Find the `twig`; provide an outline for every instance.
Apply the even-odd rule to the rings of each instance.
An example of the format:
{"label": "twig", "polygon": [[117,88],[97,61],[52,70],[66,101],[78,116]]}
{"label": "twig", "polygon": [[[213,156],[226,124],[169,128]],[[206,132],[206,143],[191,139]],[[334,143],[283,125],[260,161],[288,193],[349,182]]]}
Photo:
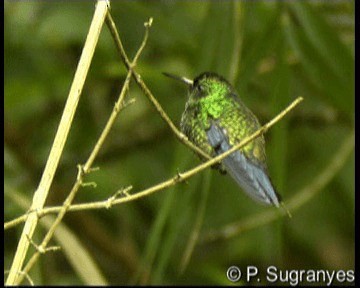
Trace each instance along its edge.
{"label": "twig", "polygon": [[134,79],[140,88],[150,101],[153,105],[162,118],[168,125],[173,132],[179,140],[181,142],[198,154],[202,156],[206,159],[212,159],[209,155],[196,146],[190,141],[188,139],[184,134],[180,132],[171,120],[167,115],[159,103],[141,78],[141,76],[135,71],[130,62],[127,56],[123,46],[115,24],[110,13],[108,13],[106,19],[107,25],[112,35],[118,50],[121,58],[128,70],[132,70],[133,74],[132,74]]}
{"label": "twig", "polygon": [[[99,1],[97,5],[91,25],[84,46],[74,78],[68,97],[59,125],[49,156],[38,187],[34,194],[33,201],[30,209],[34,211],[42,209],[48,194],[52,182],[66,141],[82,90],[90,65],[103,23],[108,9],[107,2],[103,1]],[[31,238],[36,228],[38,221],[37,213],[29,213],[23,229],[6,283],[6,285],[13,285],[16,283],[26,255],[29,247],[29,243],[27,236]]]}
{"label": "twig", "polygon": [[[230,154],[244,146],[248,143],[267,131],[272,126],[298,105],[303,99],[302,97],[298,97],[285,109],[269,122],[254,133],[235,146],[231,149],[199,165],[194,168],[183,173],[178,173],[171,178],[163,182],[129,196],[113,200],[111,205],[115,205],[132,201],[142,198],[176,184],[182,182],[225,158]],[[77,211],[84,210],[108,208],[109,204],[108,200],[99,201],[90,203],[72,205],[69,207],[69,211]],[[39,217],[51,213],[57,213],[61,208],[57,207],[51,207],[38,212]],[[15,225],[12,223],[20,223],[25,215],[13,220],[10,224]],[[9,227],[9,222],[5,224]]]}
{"label": "twig", "polygon": [[[353,130],[347,138],[346,138],[341,146],[329,163],[314,179],[309,185],[307,185],[293,196],[286,204],[292,212],[296,210],[312,199],[317,194],[323,190],[323,189],[339,171],[343,166],[354,148],[354,132]],[[269,223],[279,218],[281,216],[273,210],[269,210],[248,218],[244,220],[226,225],[222,228],[206,232],[202,235],[200,243],[215,241],[221,239],[228,239],[236,236],[244,232]]]}

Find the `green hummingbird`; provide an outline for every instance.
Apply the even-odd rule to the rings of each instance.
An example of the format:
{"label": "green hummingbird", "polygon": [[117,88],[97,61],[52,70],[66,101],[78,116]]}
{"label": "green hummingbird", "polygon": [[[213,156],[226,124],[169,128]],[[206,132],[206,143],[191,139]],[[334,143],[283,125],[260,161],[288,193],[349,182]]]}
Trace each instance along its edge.
{"label": "green hummingbird", "polygon": [[[239,143],[246,137],[251,135],[261,127],[258,120],[249,108],[242,102],[237,93],[230,83],[220,75],[210,72],[204,72],[198,76],[193,80],[167,73],[163,74],[167,76],[179,80],[188,85],[189,90],[188,97],[181,119],[180,127],[182,132],[187,136],[190,141],[209,155],[213,157],[222,153]],[[271,182],[267,169],[264,137],[261,135],[240,149],[222,160],[219,169],[228,172],[241,188],[253,199],[263,204],[280,206],[281,201]]]}

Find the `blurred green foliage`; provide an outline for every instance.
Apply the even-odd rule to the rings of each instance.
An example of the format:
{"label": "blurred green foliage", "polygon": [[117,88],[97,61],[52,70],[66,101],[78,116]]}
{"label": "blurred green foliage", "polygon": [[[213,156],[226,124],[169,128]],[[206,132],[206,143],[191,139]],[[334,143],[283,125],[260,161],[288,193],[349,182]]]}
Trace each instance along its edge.
{"label": "blurred green foliage", "polygon": [[[269,171],[276,186],[286,201],[311,182],[328,164],[338,151],[341,144],[354,128],[354,1],[112,1],[112,13],[128,55],[132,58],[142,39],[144,31],[143,23],[150,17],[154,18],[148,43],[138,63],[137,70],[174,122],[178,124],[187,98],[183,86],[162,76],[162,70],[192,78],[204,71],[214,71],[230,78],[234,52],[239,58],[234,83],[242,99],[264,124],[297,96],[303,96],[305,101],[266,134]],[[220,175],[214,170],[197,175],[187,182],[145,198],[107,210],[70,213],[63,221],[90,254],[109,283],[116,284],[138,283],[147,284],[231,284],[226,278],[226,269],[233,264],[242,267],[254,265],[264,272],[269,265],[277,265],[284,269],[354,269],[354,156],[353,152],[343,168],[319,194],[295,212],[292,219],[279,218],[276,222],[244,232],[232,238],[211,243],[200,243],[195,247],[188,266],[180,273],[180,264],[197,219],[202,223],[199,233],[212,229],[219,229],[230,222],[239,221],[267,209],[247,198],[230,177]],[[16,193],[29,201],[41,177],[94,11],[94,1],[5,1],[4,22],[4,71],[5,77],[4,170],[5,190],[5,221],[10,220],[25,213],[8,194]],[[135,98],[136,102],[121,113],[95,164],[101,168],[86,178],[97,182],[97,188],[82,188],[75,202],[87,202],[106,199],[122,187],[133,184],[133,193],[156,184],[199,163],[198,159],[190,150],[179,143],[136,85],[132,82],[128,98]],[[102,130],[115,102],[126,74],[108,30],[104,25],[64,153],[46,205],[61,205],[76,177],[76,165],[85,161]],[[30,274],[36,284],[69,284],[84,283],[62,252],[44,255]],[[10,266],[22,226],[5,231],[4,260],[6,269]],[[36,241],[44,232],[39,228]],[[234,51],[236,41],[241,45]]]}

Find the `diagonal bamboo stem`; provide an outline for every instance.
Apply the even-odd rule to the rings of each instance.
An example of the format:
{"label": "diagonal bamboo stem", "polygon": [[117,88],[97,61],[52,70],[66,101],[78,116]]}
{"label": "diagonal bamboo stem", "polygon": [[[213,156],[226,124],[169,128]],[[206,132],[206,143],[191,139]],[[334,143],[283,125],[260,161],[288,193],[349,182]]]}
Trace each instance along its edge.
{"label": "diagonal bamboo stem", "polygon": [[30,244],[28,238],[31,239],[36,228],[38,221],[37,211],[43,208],[46,199],[58,165],[63,149],[65,145],[80,97],[82,90],[91,62],[100,33],[108,8],[108,3],[105,1],[99,1],[96,6],[95,12],[93,18],[84,46],[67,100],[50,153],[38,187],[34,194],[33,201],[30,210],[35,212],[29,214],[24,226],[17,248],[6,283],[6,285],[12,285],[16,283],[28,250]]}

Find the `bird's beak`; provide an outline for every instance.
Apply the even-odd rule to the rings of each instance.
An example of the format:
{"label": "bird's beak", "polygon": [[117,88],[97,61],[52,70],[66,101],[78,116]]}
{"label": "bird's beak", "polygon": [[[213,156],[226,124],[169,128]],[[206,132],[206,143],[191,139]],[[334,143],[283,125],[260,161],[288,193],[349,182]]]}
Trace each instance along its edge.
{"label": "bird's beak", "polygon": [[168,77],[172,78],[176,80],[178,80],[188,85],[188,86],[192,86],[193,84],[193,80],[187,79],[189,78],[179,76],[165,72],[163,72],[164,75]]}

